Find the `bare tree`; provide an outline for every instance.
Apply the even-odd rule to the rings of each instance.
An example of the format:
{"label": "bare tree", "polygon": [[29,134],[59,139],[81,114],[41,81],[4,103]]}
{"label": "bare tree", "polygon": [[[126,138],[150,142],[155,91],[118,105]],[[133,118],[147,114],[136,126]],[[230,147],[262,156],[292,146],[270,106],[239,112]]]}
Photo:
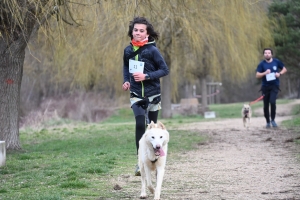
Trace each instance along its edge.
{"label": "bare tree", "polygon": [[41,28],[42,25],[49,28],[51,24],[59,27],[60,33],[63,37],[65,35],[63,25],[79,25],[72,13],[80,13],[78,10],[79,6],[87,6],[87,4],[79,1],[74,1],[71,3],[65,0],[35,0],[31,1],[27,0],[2,0],[0,4],[0,86],[0,140],[6,140],[6,145],[8,150],[17,150],[21,148],[19,140],[19,118],[20,96],[20,90],[23,71],[23,66],[25,54],[25,50],[32,35]]}

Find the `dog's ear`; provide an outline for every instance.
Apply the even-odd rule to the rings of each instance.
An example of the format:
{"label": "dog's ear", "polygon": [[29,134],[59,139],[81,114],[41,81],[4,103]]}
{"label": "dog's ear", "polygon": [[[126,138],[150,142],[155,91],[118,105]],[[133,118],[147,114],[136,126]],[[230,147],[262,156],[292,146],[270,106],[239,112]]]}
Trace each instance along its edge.
{"label": "dog's ear", "polygon": [[152,120],[151,123],[147,125],[148,127],[148,129],[155,128],[156,126],[156,125]]}
{"label": "dog's ear", "polygon": [[163,123],[159,121],[157,122],[158,128],[160,128],[164,130],[166,129]]}
{"label": "dog's ear", "polygon": [[152,129],[151,124],[147,124],[147,129],[151,129],[151,127]]}
{"label": "dog's ear", "polygon": [[147,125],[148,127],[148,129],[155,128],[159,128],[165,130],[166,130],[165,126],[163,125],[164,124],[159,121],[158,121],[156,125],[152,120],[151,123]]}
{"label": "dog's ear", "polygon": [[169,141],[169,133],[166,129],[165,131],[166,135],[165,141],[164,139],[163,146],[165,146]]}

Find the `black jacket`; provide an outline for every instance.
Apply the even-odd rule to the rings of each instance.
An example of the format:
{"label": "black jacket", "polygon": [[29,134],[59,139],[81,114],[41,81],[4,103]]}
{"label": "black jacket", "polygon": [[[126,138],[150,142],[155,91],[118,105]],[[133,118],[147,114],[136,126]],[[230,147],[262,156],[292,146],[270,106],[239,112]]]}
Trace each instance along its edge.
{"label": "black jacket", "polygon": [[[148,97],[159,94],[161,93],[160,86],[160,78],[169,74],[169,69],[164,60],[164,59],[157,48],[154,42],[152,43],[148,43],[146,48],[138,54],[138,61],[144,62],[144,74],[148,74],[151,80],[144,80],[143,83],[135,81],[131,73],[129,73],[129,60],[126,58],[133,53],[133,48],[132,43],[124,49],[123,64],[123,74],[124,82],[130,82],[130,91],[136,93],[139,97],[143,97],[142,94],[142,88],[144,85],[144,97]],[[132,57],[134,58],[129,58],[134,60],[136,58]]]}

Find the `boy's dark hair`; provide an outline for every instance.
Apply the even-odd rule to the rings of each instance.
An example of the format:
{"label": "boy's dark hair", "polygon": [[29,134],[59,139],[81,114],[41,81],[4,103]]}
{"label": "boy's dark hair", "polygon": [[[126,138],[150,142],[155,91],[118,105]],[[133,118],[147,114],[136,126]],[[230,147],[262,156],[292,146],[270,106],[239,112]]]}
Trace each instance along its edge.
{"label": "boy's dark hair", "polygon": [[270,48],[264,48],[263,53],[264,55],[265,51],[266,50],[270,50],[272,55],[273,55],[273,50]]}
{"label": "boy's dark hair", "polygon": [[147,34],[149,34],[149,38],[148,39],[149,41],[153,41],[154,39],[158,40],[159,36],[159,33],[155,31],[154,30],[153,26],[152,25],[146,18],[142,17],[133,17],[135,18],[131,21],[130,22],[129,26],[128,35],[131,39],[133,39],[132,32],[135,24],[145,24],[147,26],[146,31],[147,29]]}

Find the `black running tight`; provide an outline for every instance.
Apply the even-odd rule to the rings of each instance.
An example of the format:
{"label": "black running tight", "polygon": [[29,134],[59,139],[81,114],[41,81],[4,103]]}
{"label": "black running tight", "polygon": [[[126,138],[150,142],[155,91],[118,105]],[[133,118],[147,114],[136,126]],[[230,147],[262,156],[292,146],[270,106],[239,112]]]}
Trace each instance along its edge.
{"label": "black running tight", "polygon": [[[136,146],[137,152],[138,154],[139,142],[139,141],[142,137],[145,132],[146,128],[146,121],[145,114],[145,110],[143,109],[139,106],[133,105],[132,107],[135,117],[136,122],[135,131]],[[150,122],[152,121],[155,123],[157,123],[158,113],[158,111],[149,111],[148,113],[148,117]]]}
{"label": "black running tight", "polygon": [[[275,86],[271,87],[263,87],[262,89],[264,97],[263,100],[264,106],[263,111],[264,109],[264,116],[266,120],[267,123],[271,122],[270,121],[270,117],[271,117],[271,121],[274,121],[276,116],[276,102],[278,91],[279,90],[278,86]],[[269,112],[269,107],[271,107],[271,112]],[[271,113],[271,116],[270,115]]]}

